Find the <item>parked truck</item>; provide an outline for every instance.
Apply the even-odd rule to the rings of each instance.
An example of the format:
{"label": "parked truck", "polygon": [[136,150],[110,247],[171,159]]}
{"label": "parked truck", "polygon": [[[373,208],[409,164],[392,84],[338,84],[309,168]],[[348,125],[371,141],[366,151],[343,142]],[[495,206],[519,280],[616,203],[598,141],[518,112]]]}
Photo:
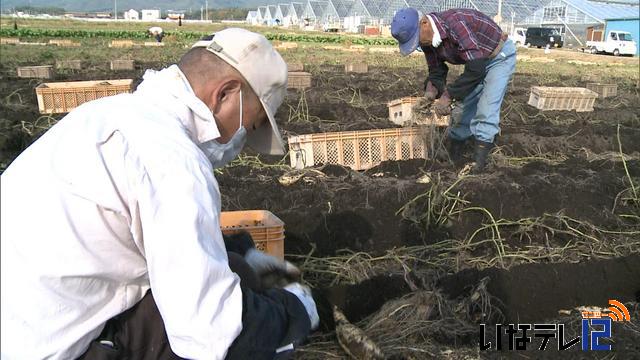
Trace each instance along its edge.
{"label": "parked truck", "polygon": [[637,52],[636,43],[629,32],[613,30],[610,30],[603,41],[587,41],[585,49],[589,51],[593,54],[604,53],[613,54],[614,56],[625,55],[634,56]]}
{"label": "parked truck", "polygon": [[513,31],[509,36],[509,38],[513,41],[516,46],[522,46],[525,44],[526,36],[526,31],[528,31],[524,28],[516,27]]}

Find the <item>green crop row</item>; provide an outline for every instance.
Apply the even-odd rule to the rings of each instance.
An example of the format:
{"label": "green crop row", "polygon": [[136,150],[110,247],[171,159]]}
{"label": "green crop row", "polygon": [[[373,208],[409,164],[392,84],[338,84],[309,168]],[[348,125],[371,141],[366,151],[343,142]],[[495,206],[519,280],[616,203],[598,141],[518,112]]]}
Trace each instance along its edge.
{"label": "green crop row", "polygon": [[39,29],[21,28],[16,30],[4,28],[0,30],[0,36],[14,37],[27,38],[31,38],[35,37],[40,38],[44,37],[59,38],[100,38],[102,37],[120,39],[130,38],[133,39],[142,39],[147,37],[146,32],[142,31],[110,30],[84,30],[62,29]]}
{"label": "green crop row", "polygon": [[[7,37],[34,38],[103,38],[126,39],[144,39],[148,37],[145,31],[123,30],[84,30],[62,29],[39,29],[21,28],[16,30],[8,28],[0,28],[0,36]],[[297,42],[326,43],[332,43],[336,44],[349,43],[359,45],[396,45],[395,40],[387,38],[370,38],[350,36],[334,35],[291,34],[273,33],[266,33],[265,37],[270,40]],[[169,32],[165,35],[172,35],[179,39],[190,40],[196,40],[207,34],[202,32]]]}

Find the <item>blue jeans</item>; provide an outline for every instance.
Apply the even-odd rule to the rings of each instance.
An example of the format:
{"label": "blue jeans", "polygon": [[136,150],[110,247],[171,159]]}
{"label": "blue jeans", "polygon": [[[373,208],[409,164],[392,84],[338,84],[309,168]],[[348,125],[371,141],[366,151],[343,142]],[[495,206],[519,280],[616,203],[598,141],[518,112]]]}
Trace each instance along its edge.
{"label": "blue jeans", "polygon": [[463,102],[464,109],[461,121],[457,124],[453,124],[449,131],[449,136],[456,140],[465,140],[472,136],[477,140],[492,143],[500,130],[500,108],[510,80],[515,70],[516,62],[516,48],[511,40],[507,40],[499,54],[489,62],[484,80],[476,86],[474,90],[466,96]]}

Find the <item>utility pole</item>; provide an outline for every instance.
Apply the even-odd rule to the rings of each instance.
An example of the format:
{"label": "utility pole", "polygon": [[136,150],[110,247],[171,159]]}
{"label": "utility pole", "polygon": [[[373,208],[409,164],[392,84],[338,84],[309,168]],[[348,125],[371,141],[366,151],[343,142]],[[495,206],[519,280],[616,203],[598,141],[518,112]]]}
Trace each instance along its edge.
{"label": "utility pole", "polygon": [[494,18],[494,21],[498,24],[500,24],[502,21],[502,0],[498,0],[498,10],[497,14]]}
{"label": "utility pole", "polygon": [[511,31],[509,31],[513,34],[515,33],[514,30],[514,15],[515,17],[513,10],[511,13]]}
{"label": "utility pole", "polygon": [[117,20],[117,0],[114,0],[114,19]]}
{"label": "utility pole", "polygon": [[205,0],[205,19],[206,21],[210,20],[208,18],[208,0]]}

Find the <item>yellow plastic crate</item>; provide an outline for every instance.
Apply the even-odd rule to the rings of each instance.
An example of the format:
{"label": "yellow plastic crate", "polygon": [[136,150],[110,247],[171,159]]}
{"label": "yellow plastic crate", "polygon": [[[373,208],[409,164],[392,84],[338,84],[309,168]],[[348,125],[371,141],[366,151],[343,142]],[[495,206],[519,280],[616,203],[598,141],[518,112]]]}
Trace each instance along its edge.
{"label": "yellow plastic crate", "polygon": [[112,40],[109,45],[109,47],[114,48],[124,48],[133,47],[135,44],[133,40]]}
{"label": "yellow plastic crate", "polygon": [[63,113],[68,112],[82,104],[99,98],[116,95],[122,93],[128,93],[132,91],[133,79],[122,79],[120,80],[108,80],[86,81],[70,82],[44,83],[36,87],[36,92],[40,113]]}
{"label": "yellow plastic crate", "polygon": [[246,231],[250,233],[258,249],[273,256],[284,259],[284,222],[272,213],[266,210],[249,210],[245,211],[225,211],[221,212],[220,222],[222,233],[226,235],[230,235],[242,231]]}

